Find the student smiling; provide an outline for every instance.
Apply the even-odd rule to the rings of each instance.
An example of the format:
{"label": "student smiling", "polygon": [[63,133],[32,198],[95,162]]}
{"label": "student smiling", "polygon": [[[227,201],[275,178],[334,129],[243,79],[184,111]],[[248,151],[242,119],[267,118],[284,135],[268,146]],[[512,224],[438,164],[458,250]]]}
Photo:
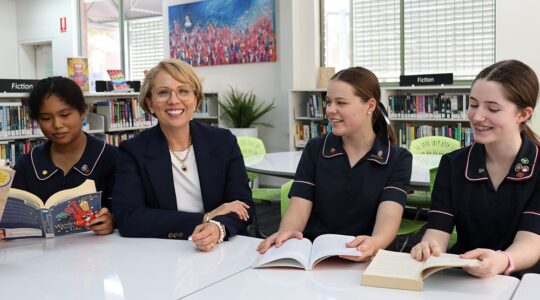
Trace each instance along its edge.
{"label": "student smiling", "polygon": [[[427,230],[421,242],[412,248],[411,255],[418,260],[424,260],[433,255],[437,256],[446,250],[452,228],[456,226],[458,237],[457,243],[449,252],[462,253],[462,258],[478,258],[481,262],[480,267],[466,268],[467,272],[479,277],[485,277],[527,269],[537,264],[540,257],[540,183],[538,153],[539,140],[526,123],[531,117],[537,102],[539,87],[537,77],[533,70],[523,63],[515,60],[497,62],[480,72],[472,84],[468,115],[474,134],[475,144],[443,156],[434,186]],[[538,264],[533,270],[539,271]]]}
{"label": "student smiling", "polygon": [[412,155],[406,150],[394,145],[395,138],[391,127],[387,124],[386,111],[380,100],[380,87],[377,77],[370,71],[361,67],[353,67],[339,72],[332,77],[328,85],[327,98],[326,117],[332,125],[332,132],[309,141],[302,155],[290,193],[291,202],[277,232],[260,244],[258,249],[262,254],[274,245],[278,247],[288,239],[305,237],[313,239],[320,235],[330,233],[356,236],[347,246],[363,252],[362,256],[344,257],[351,260],[364,261],[369,259],[380,249],[386,248],[394,239],[398,230],[409,187],[412,164]]}

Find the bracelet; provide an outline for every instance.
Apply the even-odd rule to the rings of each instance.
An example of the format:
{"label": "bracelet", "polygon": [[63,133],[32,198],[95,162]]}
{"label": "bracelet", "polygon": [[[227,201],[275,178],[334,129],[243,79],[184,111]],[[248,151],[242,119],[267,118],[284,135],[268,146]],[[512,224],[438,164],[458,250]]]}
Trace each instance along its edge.
{"label": "bracelet", "polygon": [[203,217],[203,223],[205,223],[209,222],[210,218],[210,217],[209,213],[205,213]]}
{"label": "bracelet", "polygon": [[217,242],[218,244],[223,242],[225,237],[225,230],[224,225],[219,222],[212,219],[211,219],[207,222],[214,224],[218,226],[220,233],[220,234],[219,238]]}
{"label": "bracelet", "polygon": [[508,267],[504,270],[503,274],[505,275],[509,275],[514,271],[515,267],[512,257],[506,252],[504,251],[499,250],[496,252],[499,252],[506,256],[506,257],[508,261]]}

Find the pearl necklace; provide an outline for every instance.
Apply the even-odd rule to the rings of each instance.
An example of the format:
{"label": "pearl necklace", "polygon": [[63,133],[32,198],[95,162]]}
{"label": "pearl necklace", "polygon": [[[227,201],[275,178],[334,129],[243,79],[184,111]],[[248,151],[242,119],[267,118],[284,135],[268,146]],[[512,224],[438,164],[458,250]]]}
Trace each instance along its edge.
{"label": "pearl necklace", "polygon": [[187,172],[188,169],[185,162],[188,158],[192,144],[192,139],[190,134],[186,155],[182,158],[181,158],[175,154],[175,152],[170,147],[169,149],[173,156],[179,161],[181,165],[181,169],[183,172]]}

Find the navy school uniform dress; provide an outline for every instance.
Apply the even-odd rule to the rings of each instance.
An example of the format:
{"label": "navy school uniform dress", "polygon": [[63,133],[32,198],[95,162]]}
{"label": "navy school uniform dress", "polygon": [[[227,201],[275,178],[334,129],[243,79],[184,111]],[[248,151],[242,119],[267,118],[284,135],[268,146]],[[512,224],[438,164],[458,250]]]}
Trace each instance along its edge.
{"label": "navy school uniform dress", "polygon": [[412,156],[407,150],[391,144],[386,135],[377,135],[375,142],[371,150],[352,167],[344,150],[341,137],[329,133],[310,140],[304,150],[288,197],[299,197],[313,202],[312,210],[304,231],[304,236],[312,240],[320,235],[330,233],[356,236],[361,235],[371,235],[374,227],[378,206],[383,201],[394,201],[404,206],[409,189],[412,165]]}
{"label": "navy school uniform dress", "polygon": [[33,148],[31,152],[18,158],[14,167],[16,173],[12,185],[13,188],[24,190],[34,194],[44,201],[46,201],[53,194],[61,190],[77,187],[87,179],[94,179],[97,191],[102,191],[102,207],[106,207],[111,210],[111,197],[115,179],[115,164],[118,152],[117,148],[108,144],[104,141],[87,134],[87,143],[80,159],[67,174],[53,164],[50,154],[51,141],[49,141]]}
{"label": "navy school uniform dress", "polygon": [[[113,211],[121,235],[129,237],[151,237],[173,239],[187,239],[197,225],[202,223],[203,213],[197,213],[178,211],[172,171],[172,164],[166,139],[159,124],[142,132],[137,136],[121,144],[118,162],[117,182],[113,194]],[[251,206],[248,210],[250,216],[254,216],[254,208],[247,174],[240,149],[234,136],[230,131],[192,121],[189,123],[195,155],[204,209],[207,213],[228,201],[239,200]],[[246,234],[249,222],[243,222],[234,212],[213,218],[225,226],[227,238],[239,234]]]}
{"label": "navy school uniform dress", "polygon": [[[459,254],[478,248],[487,248],[495,250],[504,250],[511,245],[515,236],[518,231],[528,231],[540,235],[540,184],[538,152],[538,146],[522,134],[522,145],[507,175],[495,191],[487,173],[485,146],[481,144],[475,144],[455,151],[442,157],[434,184],[431,206],[428,221],[428,228],[440,230],[451,234],[455,224],[458,238],[456,243],[449,252]],[[540,271],[540,264],[535,267],[536,272]]]}

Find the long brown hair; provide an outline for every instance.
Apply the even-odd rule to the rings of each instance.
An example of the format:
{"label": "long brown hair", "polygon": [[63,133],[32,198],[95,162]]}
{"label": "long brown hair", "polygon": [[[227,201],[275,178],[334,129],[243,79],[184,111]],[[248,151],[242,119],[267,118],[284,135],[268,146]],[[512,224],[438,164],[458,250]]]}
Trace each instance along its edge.
{"label": "long brown hair", "polygon": [[[534,109],[536,105],[539,92],[539,83],[537,75],[529,66],[522,62],[517,60],[502,60],[484,69],[477,75],[472,84],[473,86],[477,80],[483,80],[497,82],[503,87],[503,91],[506,99],[513,103],[520,109],[530,107]],[[536,144],[540,146],[539,136],[535,134],[525,121],[520,124],[521,131],[531,140]]]}
{"label": "long brown hair", "polygon": [[378,79],[374,73],[367,69],[362,67],[353,67],[339,71],[329,80],[339,80],[347,83],[353,87],[355,95],[361,98],[362,102],[366,102],[373,97],[377,102],[377,109],[373,110],[372,124],[374,132],[378,135],[387,133],[389,139],[392,144],[396,144],[396,137],[393,129],[391,125],[386,123],[387,114],[382,103],[380,102],[381,92],[380,85]]}

